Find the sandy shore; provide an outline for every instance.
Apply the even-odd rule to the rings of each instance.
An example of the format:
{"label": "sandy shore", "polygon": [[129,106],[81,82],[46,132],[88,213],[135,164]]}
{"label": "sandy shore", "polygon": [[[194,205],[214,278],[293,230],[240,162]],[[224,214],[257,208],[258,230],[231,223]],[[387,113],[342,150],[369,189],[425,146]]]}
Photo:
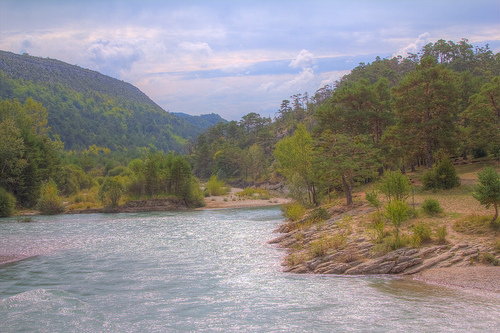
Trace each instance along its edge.
{"label": "sandy shore", "polygon": [[279,205],[289,203],[293,200],[287,198],[275,197],[266,200],[260,199],[240,198],[235,194],[243,189],[236,188],[232,188],[231,192],[227,195],[223,196],[213,196],[205,198],[205,206],[197,209],[213,209],[236,208],[244,208],[255,207],[268,206]]}
{"label": "sandy shore", "polygon": [[479,290],[500,293],[500,267],[484,267],[476,266],[474,267],[455,267],[432,269],[424,271],[414,276],[414,280],[423,281],[428,283],[452,287],[456,287],[475,290]]}

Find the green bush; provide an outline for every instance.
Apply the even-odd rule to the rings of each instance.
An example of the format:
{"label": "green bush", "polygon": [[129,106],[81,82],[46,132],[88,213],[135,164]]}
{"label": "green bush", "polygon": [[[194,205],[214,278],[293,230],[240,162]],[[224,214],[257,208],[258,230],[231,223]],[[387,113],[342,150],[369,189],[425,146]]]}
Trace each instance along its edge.
{"label": "green bush", "polygon": [[65,210],[64,204],[58,194],[58,190],[56,184],[53,180],[51,180],[43,186],[41,190],[41,194],[38,203],[37,207],[42,214],[51,215],[61,213]]}
{"label": "green bush", "polygon": [[379,199],[378,196],[377,192],[373,191],[365,194],[365,198],[370,204],[372,206],[378,209],[379,209],[381,204]]}
{"label": "green bush", "polygon": [[448,158],[444,160],[439,162],[437,166],[433,169],[428,171],[422,176],[421,180],[424,186],[424,189],[450,189],[456,187],[460,185],[460,179],[457,174],[454,166]]}
{"label": "green bush", "polygon": [[399,228],[404,221],[408,218],[408,214],[409,208],[407,204],[403,201],[398,200],[394,200],[388,204],[386,208],[386,215],[391,221],[395,228],[396,233],[395,236],[395,242],[399,245]]}
{"label": "green bush", "polygon": [[306,208],[299,203],[297,202],[293,202],[293,203],[282,205],[281,208],[282,211],[284,216],[289,219],[293,221],[296,221],[303,217],[306,211]]}
{"label": "green bush", "polygon": [[437,214],[442,212],[443,210],[440,205],[438,200],[429,198],[430,199],[425,199],[425,200],[422,205],[422,209],[427,213],[430,214]]}
{"label": "green bush", "polygon": [[436,230],[436,236],[438,240],[439,243],[445,243],[446,241],[447,231],[446,226],[442,225],[444,226],[437,227]]}
{"label": "green bush", "polygon": [[5,217],[12,216],[14,213],[15,209],[16,201],[15,197],[4,189],[0,187],[0,217]]}
{"label": "green bush", "polygon": [[206,185],[206,190],[207,188],[211,196],[220,196],[229,193],[229,189],[226,186],[225,182],[218,180],[217,176],[216,175],[212,175]]}
{"label": "green bush", "polygon": [[417,223],[413,228],[413,234],[411,238],[412,242],[412,245],[417,246],[418,246],[423,242],[427,242],[431,240],[431,234],[432,232],[430,227],[423,223]]}
{"label": "green bush", "polygon": [[330,215],[326,209],[322,207],[317,207],[319,208],[314,209],[311,214],[311,218],[318,222],[320,221],[324,221],[330,218]]}

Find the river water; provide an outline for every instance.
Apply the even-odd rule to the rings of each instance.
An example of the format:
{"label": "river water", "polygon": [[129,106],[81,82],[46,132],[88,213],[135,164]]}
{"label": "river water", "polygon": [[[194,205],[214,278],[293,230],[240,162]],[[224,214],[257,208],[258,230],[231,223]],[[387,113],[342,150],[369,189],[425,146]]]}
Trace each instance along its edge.
{"label": "river water", "polygon": [[265,243],[277,235],[271,233],[282,221],[279,207],[158,213],[38,216],[30,223],[19,222],[14,218],[0,220],[0,254],[15,252],[30,257],[17,262],[0,265],[0,332],[183,332],[187,331],[306,332],[496,332],[500,331],[500,295],[457,290],[391,277],[354,277],[299,275],[283,273],[280,264],[285,252]]}

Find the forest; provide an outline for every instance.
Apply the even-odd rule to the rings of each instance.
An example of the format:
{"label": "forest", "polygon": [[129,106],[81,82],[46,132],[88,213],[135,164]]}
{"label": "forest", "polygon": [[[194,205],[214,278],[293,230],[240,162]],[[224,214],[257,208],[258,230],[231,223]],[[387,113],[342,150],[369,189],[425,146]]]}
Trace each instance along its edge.
{"label": "forest", "polygon": [[500,53],[494,54],[487,45],[483,47],[473,46],[465,38],[458,42],[441,40],[424,46],[417,54],[387,59],[376,58],[371,64],[362,63],[334,84],[320,89],[311,96],[307,93],[294,95],[281,103],[274,119],[264,118],[254,112],[244,116],[241,121],[215,125],[200,136],[188,148],[188,156],[198,177],[205,178],[212,174],[242,185],[260,184],[278,181],[284,177],[294,198],[307,204],[316,205],[333,192],[344,193],[348,205],[352,202],[351,193],[354,186],[375,180],[387,170],[413,170],[419,167],[432,168],[443,162],[487,156],[500,157]]}
{"label": "forest", "polygon": [[[44,84],[12,78],[0,72],[2,90],[0,108],[0,215],[11,215],[16,208],[37,208],[46,213],[59,212],[66,208],[87,208],[99,205],[115,205],[134,198],[170,196],[184,198],[193,206],[202,205],[203,197],[199,182],[214,176],[231,184],[246,187],[285,182],[292,198],[309,205],[317,205],[333,193],[342,193],[348,204],[352,203],[352,189],[357,185],[372,182],[389,170],[412,170],[416,168],[429,168],[428,183],[440,186],[440,176],[435,172],[453,161],[488,156],[500,157],[500,53],[495,54],[486,46],[474,46],[463,38],[459,43],[442,40],[424,46],[417,54],[387,59],[376,58],[372,63],[360,64],[340,80],[315,92],[296,94],[281,103],[274,118],[261,117],[258,113],[248,113],[240,121],[220,122],[192,139],[182,137],[167,123],[159,123],[159,127],[131,130],[138,125],[133,119],[147,119],[144,123],[157,124],[156,111],[115,99],[106,99],[108,95],[72,90],[61,84]],[[110,113],[96,113],[92,106],[104,102]],[[99,139],[99,144],[88,145],[87,134]],[[162,146],[158,143],[172,138],[174,143]],[[37,91],[38,99],[31,98],[28,91]],[[110,132],[120,135],[111,137]]]}

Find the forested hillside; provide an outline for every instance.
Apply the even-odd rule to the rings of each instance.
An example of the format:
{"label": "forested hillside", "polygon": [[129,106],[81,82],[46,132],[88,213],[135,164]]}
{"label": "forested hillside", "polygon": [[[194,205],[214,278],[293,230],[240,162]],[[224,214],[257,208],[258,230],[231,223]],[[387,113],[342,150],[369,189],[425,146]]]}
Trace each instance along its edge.
{"label": "forested hillside", "polygon": [[115,150],[145,147],[162,150],[166,152],[172,150],[180,152],[187,140],[194,138],[204,130],[223,119],[210,116],[203,121],[189,116],[180,118],[163,110],[138,89],[130,84],[101,74],[56,60],[23,55],[0,51],[0,100],[17,98],[23,104],[29,97],[40,103],[48,110],[48,124],[51,136],[60,138],[67,150],[82,150],[94,145]]}
{"label": "forested hillside", "polygon": [[312,204],[318,204],[321,198],[333,191],[344,192],[348,204],[353,200],[350,196],[353,186],[374,180],[388,170],[404,170],[420,167],[433,168],[440,162],[486,156],[500,157],[500,53],[494,54],[487,46],[473,46],[463,39],[457,42],[441,40],[424,46],[417,54],[387,59],[376,58],[371,64],[362,63],[333,85],[324,87],[313,94],[297,94],[282,102],[274,118],[263,118],[254,112],[244,116],[241,121],[216,125],[199,136],[191,148],[190,155],[195,173],[202,179],[212,174],[237,183],[257,183],[286,179],[289,189],[296,199]]}

